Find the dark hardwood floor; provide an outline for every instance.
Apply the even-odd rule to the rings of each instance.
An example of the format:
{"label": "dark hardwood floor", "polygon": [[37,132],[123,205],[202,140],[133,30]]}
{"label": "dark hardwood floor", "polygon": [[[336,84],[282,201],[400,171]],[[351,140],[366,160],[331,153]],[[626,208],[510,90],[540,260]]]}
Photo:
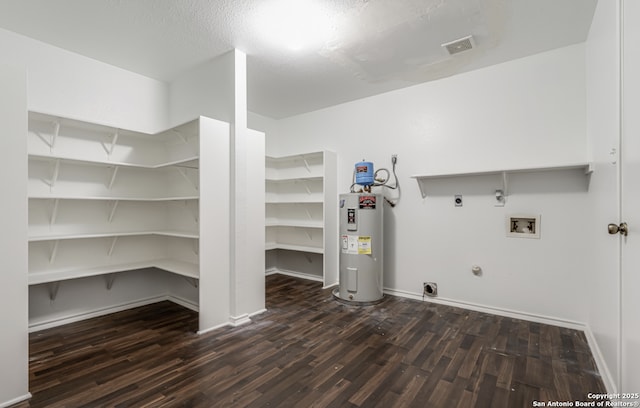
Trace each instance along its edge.
{"label": "dark hardwood floor", "polygon": [[330,290],[322,290],[320,283],[275,275],[267,277],[267,312],[255,317],[252,323],[234,328],[225,328],[197,336],[197,314],[170,302],[164,302],[39,332],[30,335],[30,389],[34,398],[15,407],[386,407],[531,407],[533,401],[566,401],[585,400],[588,392],[605,392],[583,332],[390,296],[378,305],[360,307],[344,305],[332,299]]}

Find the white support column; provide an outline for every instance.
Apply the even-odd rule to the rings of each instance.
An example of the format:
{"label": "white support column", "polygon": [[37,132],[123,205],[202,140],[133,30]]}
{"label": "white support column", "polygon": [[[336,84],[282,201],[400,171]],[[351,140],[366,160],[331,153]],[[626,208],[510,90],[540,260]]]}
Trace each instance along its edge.
{"label": "white support column", "polygon": [[0,333],[0,367],[0,406],[12,405],[30,397],[28,390],[28,217],[27,181],[28,176],[27,153],[27,72],[25,67],[9,65],[6,58],[0,64],[0,129],[0,149],[3,153],[3,158],[0,162],[0,172],[7,176],[0,178],[0,190],[3,194],[2,203],[3,209],[0,213],[0,257],[3,261],[0,282],[4,307],[0,308],[0,319],[2,326]]}
{"label": "white support column", "polygon": [[265,258],[264,246],[265,238],[265,220],[264,213],[265,191],[265,147],[264,134],[247,128],[247,108],[246,55],[236,49],[235,54],[235,72],[234,109],[235,117],[233,125],[232,154],[232,222],[231,237],[232,241],[231,280],[231,322],[248,321],[243,317],[265,310],[265,276],[264,272]]}
{"label": "white support column", "polygon": [[198,246],[200,275],[198,284],[199,292],[199,332],[202,333],[228,323],[229,319],[230,294],[228,289],[230,285],[230,221],[229,217],[230,207],[229,193],[230,187],[230,127],[228,123],[202,117],[200,117],[200,175],[201,187],[199,193],[199,239],[194,241]]}

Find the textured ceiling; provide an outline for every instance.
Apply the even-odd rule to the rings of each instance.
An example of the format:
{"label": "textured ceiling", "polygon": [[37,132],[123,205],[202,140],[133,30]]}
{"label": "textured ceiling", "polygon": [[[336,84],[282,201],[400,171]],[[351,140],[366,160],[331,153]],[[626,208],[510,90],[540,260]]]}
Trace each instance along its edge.
{"label": "textured ceiling", "polygon": [[[260,29],[270,3],[281,0],[0,0],[0,27],[149,77],[169,81],[184,71],[237,47],[248,54],[249,110],[266,116],[281,118],[518,58],[586,40],[597,0],[317,0],[320,6],[317,16],[330,18],[331,24],[327,37],[310,48],[294,51],[272,41]],[[440,44],[473,34],[474,49],[450,56]]]}

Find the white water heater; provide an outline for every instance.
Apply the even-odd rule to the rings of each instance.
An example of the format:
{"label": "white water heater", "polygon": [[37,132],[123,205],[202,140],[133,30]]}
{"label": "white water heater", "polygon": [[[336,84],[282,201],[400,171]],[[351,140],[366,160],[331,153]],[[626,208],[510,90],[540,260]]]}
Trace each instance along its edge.
{"label": "white water heater", "polygon": [[334,291],[334,296],[340,300],[362,304],[374,303],[383,300],[383,196],[379,194],[367,193],[341,193],[339,202],[340,212],[339,232],[340,237],[339,272],[339,288]]}

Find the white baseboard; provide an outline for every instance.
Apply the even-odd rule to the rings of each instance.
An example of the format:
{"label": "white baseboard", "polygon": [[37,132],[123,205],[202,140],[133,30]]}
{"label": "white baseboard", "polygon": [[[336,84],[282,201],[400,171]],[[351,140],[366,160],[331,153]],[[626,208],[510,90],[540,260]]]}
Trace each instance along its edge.
{"label": "white baseboard", "polygon": [[[96,317],[98,317],[134,308],[164,301],[170,301],[188,309],[199,312],[199,305],[189,300],[177,296],[165,294],[157,296],[119,304],[90,311],[83,312],[35,323],[29,325],[29,332],[35,332]],[[230,316],[229,321],[197,332],[199,334],[203,334],[227,326],[237,326],[251,322],[251,317],[262,313],[267,309],[262,309],[257,311],[234,317]]]}
{"label": "white baseboard", "polygon": [[267,309],[265,308],[260,310],[259,310],[249,314],[249,317],[252,317],[263,313],[267,311]]}
{"label": "white baseboard", "polygon": [[230,316],[229,322],[223,323],[204,330],[198,331],[197,334],[201,335],[215,330],[221,328],[229,326],[235,327],[252,322],[250,318],[256,315],[266,312],[267,309],[262,309],[257,311],[250,313],[243,314],[239,316]]}
{"label": "white baseboard", "polygon": [[248,313],[247,313],[237,316],[230,316],[229,319],[229,324],[234,327],[235,327],[246,324],[251,322],[251,320]]}
{"label": "white baseboard", "polygon": [[277,268],[270,268],[266,270],[266,275],[280,274],[293,277],[321,282],[323,282],[323,278],[320,276],[301,272],[297,271],[283,269]]}
{"label": "white baseboard", "polygon": [[607,393],[614,394],[618,393],[617,387],[610,371],[593,333],[588,326],[585,331],[584,331],[588,341],[591,351],[604,384],[607,391]]}
{"label": "white baseboard", "polygon": [[166,299],[195,312],[199,312],[199,306],[198,304],[191,301],[177,296],[172,295],[168,295],[167,294]]}
{"label": "white baseboard", "polygon": [[327,289],[331,288],[335,286],[338,286],[338,282],[333,283],[328,285],[323,285],[322,289]]}
{"label": "white baseboard", "polygon": [[13,405],[27,400],[33,397],[31,393],[27,393],[27,394],[20,396],[4,402],[0,402],[0,408],[2,408],[9,407]]}
{"label": "white baseboard", "polygon": [[166,300],[172,300],[168,295],[161,295],[129,302],[122,303],[89,311],[82,312],[48,320],[36,323],[29,323],[29,329],[30,333],[80,321],[126,310],[159,302]]}
{"label": "white baseboard", "polygon": [[197,334],[200,335],[225,327],[229,326],[232,324],[230,322],[226,322],[211,327],[206,329],[197,331]]}
{"label": "white baseboard", "polygon": [[434,298],[426,296],[423,298],[422,294],[417,293],[385,288],[384,293],[392,295],[440,304],[486,313],[529,321],[572,329],[585,331],[587,327],[584,323],[552,317],[512,310],[465,302],[439,297]]}

